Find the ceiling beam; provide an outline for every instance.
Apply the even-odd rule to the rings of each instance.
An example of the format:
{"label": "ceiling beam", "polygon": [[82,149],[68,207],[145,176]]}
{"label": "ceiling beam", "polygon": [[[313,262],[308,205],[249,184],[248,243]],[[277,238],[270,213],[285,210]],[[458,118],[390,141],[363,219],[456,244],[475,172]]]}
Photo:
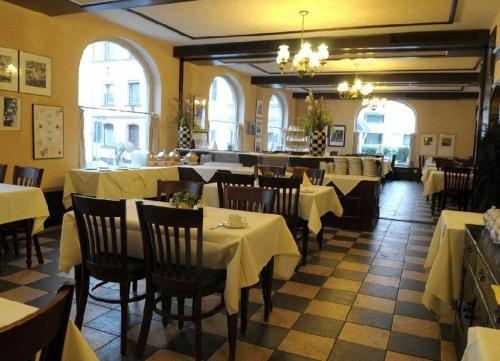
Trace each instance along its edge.
{"label": "ceiling beam", "polygon": [[[324,42],[332,52],[347,54],[378,52],[407,52],[441,50],[445,51],[456,52],[483,49],[487,46],[489,37],[489,30],[456,30],[452,31],[440,31],[386,34],[361,36],[316,38],[307,39],[314,44]],[[254,57],[275,57],[279,46],[284,43],[288,44],[292,51],[300,47],[300,39],[284,39],[280,40],[211,44],[174,47],[174,57],[182,57],[187,60],[206,59],[216,59]]]}
{"label": "ceiling beam", "polygon": [[[477,99],[480,93],[476,92],[426,92],[422,91],[418,92],[380,92],[376,91],[375,95],[380,98],[395,99],[418,100],[448,100],[471,99]],[[340,100],[339,94],[335,93],[316,93],[313,95],[317,98],[322,97],[326,99]],[[304,99],[309,94],[305,93],[293,93],[293,98],[298,99]]]}
{"label": "ceiling beam", "polygon": [[[462,84],[475,85],[479,84],[479,73],[361,73],[363,81],[378,84],[410,84],[414,85],[423,84],[437,84],[441,85],[448,84]],[[309,87],[307,86],[336,85],[344,81],[351,81],[355,74],[317,74],[313,77],[306,77],[300,78],[295,75],[273,76],[253,76],[250,83],[254,85],[271,86],[282,86],[284,85]]]}
{"label": "ceiling beam", "polygon": [[111,2],[107,1],[103,1],[100,3],[85,5],[81,7],[86,11],[93,12],[108,10],[117,9],[127,9],[144,7],[148,6],[165,5],[177,3],[196,1],[194,0],[122,0],[118,1],[113,1]]}

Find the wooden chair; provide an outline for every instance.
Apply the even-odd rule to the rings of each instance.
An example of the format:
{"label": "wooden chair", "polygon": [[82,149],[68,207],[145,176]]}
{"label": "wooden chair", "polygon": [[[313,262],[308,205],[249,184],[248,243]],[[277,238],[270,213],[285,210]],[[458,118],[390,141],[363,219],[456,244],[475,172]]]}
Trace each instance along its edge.
{"label": "wooden chair", "polygon": [[263,176],[267,176],[269,175],[273,177],[285,177],[286,167],[280,166],[258,166],[256,167],[255,168],[256,176],[263,175]]}
{"label": "wooden chair", "polygon": [[64,284],[59,290],[56,296],[46,305],[37,311],[10,325],[0,328],[0,361],[18,361],[35,360],[38,352],[41,351],[39,361],[60,361],[62,357],[66,332],[70,314],[72,302],[74,285],[69,284]]}
{"label": "wooden chair", "polygon": [[303,264],[306,264],[308,245],[308,234],[307,222],[301,219],[298,211],[300,192],[300,187],[303,180],[295,177],[287,178],[260,176],[258,178],[260,187],[272,189],[274,190],[276,195],[275,198],[274,213],[279,214],[283,216],[292,234],[297,242],[300,238],[297,233],[302,229],[302,240],[303,246],[302,248]]}
{"label": "wooden chair", "polygon": [[[99,199],[72,194],[72,202],[79,235],[82,263],[78,270],[75,269],[75,278],[77,282],[77,311],[75,321],[76,325],[81,329],[88,297],[98,301],[113,304],[120,304],[121,310],[121,353],[125,355],[127,351],[127,333],[128,303],[135,302],[145,298],[145,294],[136,295],[137,281],[146,277],[146,271],[143,260],[127,256],[126,200],[118,201]],[[93,293],[97,288],[109,282],[118,283],[120,287],[120,299],[113,299],[101,297]],[[90,277],[100,280],[89,292]],[[134,297],[130,297],[130,283],[134,283]]]}
{"label": "wooden chair", "polygon": [[218,170],[215,175],[216,180],[217,184],[219,204],[219,208],[223,208],[224,198],[224,189],[228,186],[250,187],[254,187],[255,180],[253,175],[245,175],[239,174],[225,173]]}
{"label": "wooden chair", "polygon": [[[147,205],[137,201],[137,208],[143,241],[144,254],[147,272],[146,283],[146,300],[142,324],[135,356],[140,359],[143,355],[154,310],[154,312],[161,314],[165,326],[168,318],[193,321],[195,325],[195,344],[196,360],[201,360],[202,356],[201,323],[202,319],[210,316],[220,311],[224,307],[223,296],[220,303],[211,310],[206,312],[201,311],[202,298],[217,293],[224,293],[226,278],[226,270],[207,269],[203,267],[203,210],[195,210],[177,209]],[[168,299],[175,296],[179,299],[191,298],[193,302],[193,310],[192,315],[186,315],[182,312],[172,313]],[[237,314],[228,316],[229,351],[230,359],[234,361],[235,355],[237,324]],[[158,302],[162,302],[162,311],[155,306]],[[162,297],[156,298],[155,292],[160,292]],[[179,312],[182,305],[178,305]],[[180,232],[184,234],[181,239]]]}
{"label": "wooden chair", "polygon": [[423,173],[423,169],[425,165],[425,155],[420,155],[418,156],[419,164],[419,172],[418,176],[417,183],[421,183],[421,178]]}
{"label": "wooden chair", "polygon": [[325,170],[323,169],[310,168],[306,170],[306,173],[310,180],[313,185],[323,185],[324,176],[325,174]]}
{"label": "wooden chair", "polygon": [[203,183],[199,182],[191,181],[180,181],[162,180],[158,180],[157,185],[157,201],[168,201],[172,198],[173,194],[183,191],[187,192],[197,199],[201,199],[203,188]]}
{"label": "wooden chair", "polygon": [[441,210],[445,209],[446,203],[449,198],[453,199],[458,205],[460,211],[467,210],[468,197],[469,193],[469,181],[471,170],[470,168],[456,167],[444,167],[444,190],[441,196]]}
{"label": "wooden chair", "polygon": [[[254,187],[235,187],[229,186],[225,188],[224,199],[224,208],[254,212],[273,213],[275,194],[274,190]],[[272,258],[261,272],[262,288],[264,303],[264,320],[267,322],[269,318],[269,314],[272,308],[272,303],[271,299],[272,291],[272,282],[274,270],[274,258]],[[241,307],[240,311],[241,325],[241,334],[246,333],[248,314],[249,289],[254,286],[246,287],[241,289]]]}
{"label": "wooden chair", "polygon": [[0,183],[4,183],[5,181],[6,173],[8,165],[6,164],[0,164]]}

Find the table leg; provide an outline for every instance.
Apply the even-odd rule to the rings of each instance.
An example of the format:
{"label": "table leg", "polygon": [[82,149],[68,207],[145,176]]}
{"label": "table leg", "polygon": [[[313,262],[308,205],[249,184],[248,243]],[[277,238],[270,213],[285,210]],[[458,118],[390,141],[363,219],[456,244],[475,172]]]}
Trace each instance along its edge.
{"label": "table leg", "polygon": [[431,197],[431,212],[432,216],[434,216],[436,200],[436,195],[434,192]]}
{"label": "table leg", "polygon": [[33,223],[30,219],[30,221],[25,221],[24,223],[25,227],[24,228],[26,238],[26,260],[27,268],[31,269],[32,261],[32,238],[31,236]]}
{"label": "table leg", "polygon": [[303,245],[302,254],[303,258],[302,262],[304,266],[305,265],[307,261],[308,248],[309,232],[307,220],[303,220],[302,224],[303,230],[302,241]]}
{"label": "table leg", "polygon": [[228,360],[233,361],[236,359],[236,345],[237,333],[238,317],[238,313],[236,313],[231,315],[227,315],[228,332],[229,348],[229,355]]}
{"label": "table leg", "polygon": [[322,249],[324,234],[324,230],[323,225],[319,233],[317,234],[316,239],[318,243],[319,250],[323,250]]}

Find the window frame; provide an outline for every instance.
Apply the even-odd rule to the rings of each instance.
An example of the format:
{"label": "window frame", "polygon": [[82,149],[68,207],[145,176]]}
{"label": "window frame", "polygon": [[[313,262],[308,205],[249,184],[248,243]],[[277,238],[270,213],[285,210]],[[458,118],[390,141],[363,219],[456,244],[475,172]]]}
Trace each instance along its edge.
{"label": "window frame", "polygon": [[[208,126],[209,142],[216,141],[210,138],[213,130],[212,123],[216,123],[229,124],[234,128],[234,135],[231,141],[231,150],[236,150],[238,147],[238,140],[239,118],[240,100],[238,96],[238,92],[237,87],[232,80],[227,77],[223,75],[216,75],[210,84],[209,93],[208,116]],[[234,121],[230,121],[219,119],[212,119],[212,112],[210,112],[210,105],[213,101],[212,99],[213,89],[214,83],[216,87],[217,85],[216,79],[221,79],[226,82],[231,92],[234,103]],[[226,148],[224,145],[222,148],[221,150]],[[216,145],[219,147],[222,145],[218,144]],[[227,148],[229,148],[229,144],[228,143]]]}
{"label": "window frame", "polygon": [[[267,121],[267,151],[271,151],[275,149],[271,149],[270,145],[269,140],[270,129],[278,129],[278,130],[280,134],[281,143],[280,145],[283,151],[283,130],[284,130],[286,126],[285,122],[286,114],[286,108],[283,100],[280,94],[279,93],[275,93],[270,97],[268,106]],[[281,111],[281,125],[280,127],[270,126],[269,117],[270,112],[271,102],[273,98],[275,98],[280,107]]]}

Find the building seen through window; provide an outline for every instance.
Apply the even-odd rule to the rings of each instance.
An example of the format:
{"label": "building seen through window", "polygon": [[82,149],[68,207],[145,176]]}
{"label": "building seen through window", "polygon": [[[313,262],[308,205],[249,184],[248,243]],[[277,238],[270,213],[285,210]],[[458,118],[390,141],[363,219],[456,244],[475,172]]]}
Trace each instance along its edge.
{"label": "building seen through window", "polygon": [[218,149],[223,150],[236,150],[237,146],[237,137],[238,125],[237,112],[238,108],[236,92],[233,85],[229,81],[222,77],[218,76],[213,81],[210,88],[210,98],[208,104],[209,134],[209,140],[211,144],[216,143]]}
{"label": "building seen through window", "polygon": [[286,127],[285,112],[283,101],[276,95],[272,95],[269,102],[268,119],[268,143],[267,150],[273,151],[274,150],[282,150],[283,146],[282,140],[283,130]]}

